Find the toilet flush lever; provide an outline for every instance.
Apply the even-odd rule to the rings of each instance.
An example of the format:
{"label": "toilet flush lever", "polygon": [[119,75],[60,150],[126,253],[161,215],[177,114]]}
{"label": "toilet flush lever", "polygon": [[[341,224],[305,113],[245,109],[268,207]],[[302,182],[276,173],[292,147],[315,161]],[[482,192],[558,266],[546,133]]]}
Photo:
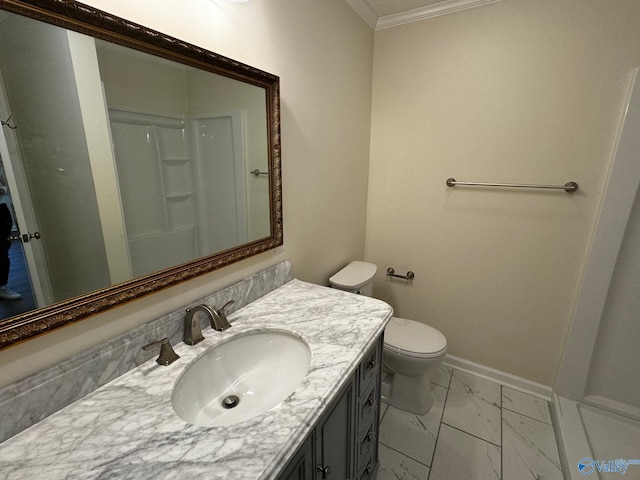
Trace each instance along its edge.
{"label": "toilet flush lever", "polygon": [[406,275],[401,275],[395,274],[395,272],[394,268],[390,267],[386,270],[386,275],[392,277],[399,278],[407,280],[413,280],[415,276],[414,272],[410,271],[408,271]]}

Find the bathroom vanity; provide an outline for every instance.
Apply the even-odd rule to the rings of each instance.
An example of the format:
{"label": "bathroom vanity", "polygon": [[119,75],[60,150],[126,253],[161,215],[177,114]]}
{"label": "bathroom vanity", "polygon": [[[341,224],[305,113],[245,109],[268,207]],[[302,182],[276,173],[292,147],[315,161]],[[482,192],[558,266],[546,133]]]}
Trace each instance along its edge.
{"label": "bathroom vanity", "polygon": [[[392,308],[381,301],[303,282],[294,279],[229,315],[232,327],[223,333],[204,328],[205,340],[192,347],[181,343],[173,346],[180,358],[169,366],[159,366],[153,358],[0,444],[0,471],[11,479],[104,478],[158,479],[169,478],[246,479],[318,479],[327,478],[369,480],[376,476],[379,405],[380,371],[383,331],[392,314]],[[290,396],[275,407],[243,422],[223,427],[204,427],[192,425],[180,419],[172,409],[172,393],[178,379],[191,364],[208,350],[243,335],[270,330],[292,333],[305,342],[311,354],[309,370]],[[142,345],[131,341],[126,348],[139,350]]]}
{"label": "bathroom vanity", "polygon": [[382,348],[382,336],[380,336],[332,404],[327,408],[318,423],[277,480],[306,480],[331,478],[367,480],[376,478],[378,461],[377,454],[380,401],[380,391]]}

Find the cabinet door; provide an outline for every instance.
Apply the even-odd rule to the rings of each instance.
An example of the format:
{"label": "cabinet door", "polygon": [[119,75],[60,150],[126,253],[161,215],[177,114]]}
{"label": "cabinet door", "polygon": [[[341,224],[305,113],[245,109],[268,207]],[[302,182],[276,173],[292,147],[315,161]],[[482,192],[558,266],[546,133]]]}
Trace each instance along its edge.
{"label": "cabinet door", "polygon": [[278,480],[313,480],[313,459],[312,434],[298,450],[285,469],[283,473],[278,476]]}
{"label": "cabinet door", "polygon": [[320,421],[315,431],[316,437],[316,479],[346,480],[352,478],[354,445],[354,382],[351,381],[338,399]]}

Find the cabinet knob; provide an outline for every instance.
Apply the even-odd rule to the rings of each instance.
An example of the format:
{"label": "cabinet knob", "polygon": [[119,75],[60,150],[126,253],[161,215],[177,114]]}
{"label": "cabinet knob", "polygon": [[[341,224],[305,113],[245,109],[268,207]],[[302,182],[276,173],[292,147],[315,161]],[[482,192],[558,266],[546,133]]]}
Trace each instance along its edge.
{"label": "cabinet knob", "polygon": [[373,437],[373,433],[370,429],[367,434],[364,438],[362,442],[363,443],[368,443],[372,441]]}
{"label": "cabinet knob", "polygon": [[373,398],[373,393],[371,393],[368,398],[364,403],[365,406],[367,407],[371,407],[373,404],[374,399]]}
{"label": "cabinet knob", "polygon": [[374,368],[376,366],[376,362],[375,358],[373,359],[367,363],[367,368]]}
{"label": "cabinet knob", "polygon": [[322,478],[325,479],[329,478],[331,471],[330,466],[323,467],[322,465],[317,465],[317,470],[322,473]]}

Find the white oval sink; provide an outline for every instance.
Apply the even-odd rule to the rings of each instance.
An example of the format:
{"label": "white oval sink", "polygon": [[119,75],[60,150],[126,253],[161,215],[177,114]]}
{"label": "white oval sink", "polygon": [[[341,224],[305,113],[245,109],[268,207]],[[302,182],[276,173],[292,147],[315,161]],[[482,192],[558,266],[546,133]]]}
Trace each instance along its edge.
{"label": "white oval sink", "polygon": [[285,400],[302,381],[309,369],[311,353],[307,343],[295,334],[274,330],[252,332],[237,336],[208,350],[187,367],[178,379],[172,393],[172,405],[176,414],[188,423],[200,426],[226,426],[241,422],[263,413]]}

